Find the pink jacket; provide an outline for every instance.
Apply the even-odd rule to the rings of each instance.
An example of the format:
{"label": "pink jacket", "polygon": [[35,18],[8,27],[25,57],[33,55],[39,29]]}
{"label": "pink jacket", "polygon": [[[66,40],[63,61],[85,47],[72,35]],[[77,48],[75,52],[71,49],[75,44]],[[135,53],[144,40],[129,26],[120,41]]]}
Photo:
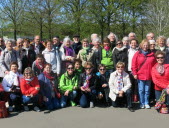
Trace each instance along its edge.
{"label": "pink jacket", "polygon": [[137,75],[137,78],[140,80],[151,80],[151,72],[152,68],[156,62],[156,60],[153,52],[148,53],[146,56],[140,51],[139,51],[137,52],[136,52],[132,60],[132,71],[133,75]]}
{"label": "pink jacket", "polygon": [[164,64],[164,69],[165,71],[163,75],[161,75],[157,72],[156,68],[157,64],[155,65],[154,66],[152,69],[151,75],[152,73],[152,79],[155,85],[155,90],[157,90],[161,91],[166,88],[169,84],[169,64]]}

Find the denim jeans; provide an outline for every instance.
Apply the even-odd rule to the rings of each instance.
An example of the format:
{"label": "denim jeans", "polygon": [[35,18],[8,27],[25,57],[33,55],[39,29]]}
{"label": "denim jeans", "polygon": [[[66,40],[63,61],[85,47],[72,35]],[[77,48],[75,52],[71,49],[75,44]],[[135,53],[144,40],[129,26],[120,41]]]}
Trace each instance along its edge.
{"label": "denim jeans", "polygon": [[49,110],[53,110],[59,108],[60,108],[60,104],[58,99],[56,98],[48,98],[48,101],[46,102],[45,103],[46,108]]}
{"label": "denim jeans", "polygon": [[75,91],[70,92],[68,96],[64,96],[64,93],[61,97],[61,103],[60,103],[62,108],[66,107],[67,103],[67,100],[70,99],[70,101],[74,101],[74,99],[75,99],[77,95],[77,91],[73,90]]}
{"label": "denim jeans", "polygon": [[90,102],[93,102],[96,95],[96,90],[92,89],[94,90],[91,90],[91,92],[86,92],[88,93],[84,92],[83,93],[80,99],[80,106],[83,108],[89,107]]}
{"label": "denim jeans", "polygon": [[141,107],[143,105],[149,105],[149,98],[150,94],[151,80],[138,80],[138,89],[139,93],[140,103]]}
{"label": "denim jeans", "polygon": [[[158,101],[161,95],[162,91],[155,90],[155,93],[156,101]],[[165,102],[168,106],[169,104],[169,95],[167,95],[165,99]]]}
{"label": "denim jeans", "polygon": [[28,97],[24,95],[22,96],[23,104],[26,105],[29,103],[33,103],[34,106],[38,106],[38,97],[39,99],[38,95],[32,97]]}

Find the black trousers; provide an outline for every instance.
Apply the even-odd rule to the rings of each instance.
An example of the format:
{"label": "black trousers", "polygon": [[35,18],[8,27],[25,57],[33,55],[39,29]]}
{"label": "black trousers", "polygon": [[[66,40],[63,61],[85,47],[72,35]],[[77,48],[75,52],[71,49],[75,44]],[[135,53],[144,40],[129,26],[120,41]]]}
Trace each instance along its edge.
{"label": "black trousers", "polygon": [[116,101],[112,101],[112,106],[115,107],[116,107],[127,104],[127,107],[132,107],[132,93],[131,89],[129,89],[124,93],[123,97],[118,97],[117,96]]}

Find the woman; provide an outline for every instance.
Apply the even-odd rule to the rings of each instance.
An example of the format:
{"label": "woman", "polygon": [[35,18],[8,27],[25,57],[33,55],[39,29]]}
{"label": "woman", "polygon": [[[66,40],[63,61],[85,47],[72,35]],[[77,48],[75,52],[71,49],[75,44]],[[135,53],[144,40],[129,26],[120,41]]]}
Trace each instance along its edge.
{"label": "woman", "polygon": [[95,65],[95,66],[93,70],[93,71],[95,74],[98,70],[98,66],[101,62],[101,54],[102,56],[101,52],[102,54],[102,49],[100,45],[101,41],[100,42],[100,38],[96,37],[96,38],[92,40],[92,44],[94,45],[92,48],[93,52],[94,51],[92,60],[92,64]]}
{"label": "woman", "polygon": [[108,81],[110,76],[109,72],[106,71],[106,66],[102,64],[100,64],[98,68],[99,72],[96,73],[97,79],[96,77],[97,81],[96,88],[97,95],[99,100],[102,100],[102,98],[108,107],[109,105],[109,95],[108,97],[109,93],[109,86]]}
{"label": "woman", "polygon": [[132,71],[134,78],[138,80],[138,86],[140,101],[140,108],[144,109],[145,108],[150,109],[149,102],[150,89],[151,83],[151,70],[155,63],[156,62],[155,59],[154,53],[150,51],[150,46],[148,40],[145,39],[141,42],[140,46],[140,50],[137,52],[135,54],[132,60]]}
{"label": "woman", "polygon": [[55,73],[58,77],[60,74],[61,68],[61,64],[59,55],[58,50],[55,50],[52,45],[53,45],[51,41],[46,41],[45,44],[46,48],[45,49],[42,53],[42,56],[43,54],[46,62],[51,64],[52,65],[52,69],[53,73]]}
{"label": "woman", "polygon": [[65,71],[66,68],[66,64],[67,65],[70,63],[74,62],[75,56],[75,52],[71,46],[71,41],[69,37],[65,37],[63,41],[63,43],[60,49],[60,54],[62,62],[62,67],[61,74],[65,73],[66,69]]}
{"label": "woman", "polygon": [[44,56],[41,54],[37,54],[36,56],[36,60],[34,61],[32,65],[32,69],[35,75],[37,76],[41,73],[42,73],[44,68],[45,62]]}
{"label": "woman", "polygon": [[101,64],[104,64],[105,65],[107,70],[109,73],[113,72],[114,67],[113,62],[113,58],[111,46],[110,40],[106,37],[107,38],[104,38],[103,42],[103,46],[101,54]]}
{"label": "woman", "polygon": [[10,69],[10,63],[13,62],[17,62],[18,64],[18,71],[21,72],[22,68],[22,63],[18,52],[13,49],[13,42],[11,40],[7,40],[6,43],[6,47],[4,51],[2,51],[0,59],[0,63],[1,71],[0,76],[3,77],[4,77],[4,75],[9,73]]}
{"label": "woman", "polygon": [[30,45],[30,43],[29,39],[24,39],[23,41],[23,45],[21,50],[20,55],[22,63],[22,73],[26,67],[32,67],[32,65],[36,58],[36,54],[33,49],[31,49],[29,45]]}
{"label": "woman", "polygon": [[9,110],[10,112],[13,111],[13,105],[15,105],[15,107],[17,110],[21,109],[21,99],[20,84],[20,78],[23,76],[19,74],[18,71],[18,64],[16,62],[12,62],[10,65],[10,72],[6,75],[5,76],[3,79],[2,84],[4,91],[7,92],[9,97],[8,96]]}
{"label": "woman", "polygon": [[39,82],[41,90],[40,88],[41,95],[42,93],[44,103],[47,109],[49,110],[53,110],[59,108],[60,106],[59,102],[58,97],[56,97],[58,91],[57,90],[57,79],[55,74],[54,76],[54,73],[52,71],[52,66],[51,64],[47,64],[44,66],[44,70],[43,73],[41,73],[38,77]]}
{"label": "woman", "polygon": [[29,111],[28,103],[33,103],[34,110],[37,112],[40,112],[40,110],[38,106],[38,103],[39,95],[38,95],[40,88],[39,82],[37,77],[33,75],[35,74],[33,72],[31,68],[32,67],[27,67],[26,69],[25,67],[24,73],[24,77],[21,79],[20,86],[22,94],[23,94],[22,99],[24,107],[25,112],[26,111]]}
{"label": "woman", "polygon": [[155,53],[156,53],[157,50],[154,48],[156,48],[156,44],[155,40],[149,40],[150,46],[150,50]]}
{"label": "woman", "polygon": [[79,87],[81,91],[82,95],[80,99],[80,106],[83,108],[89,107],[89,105],[91,109],[92,108],[94,107],[94,101],[96,94],[96,89],[95,91],[96,83],[96,77],[95,73],[92,72],[93,68],[93,66],[91,62],[86,62],[84,66],[85,70],[85,72],[80,75]]}
{"label": "woman", "polygon": [[131,86],[130,79],[128,74],[124,71],[125,65],[123,62],[118,62],[116,66],[116,71],[112,73],[111,73],[109,81],[109,86],[110,90],[109,97],[110,97],[112,101],[112,105],[113,107],[117,107],[119,104],[123,104],[123,102],[121,101],[127,100],[127,106],[129,110],[129,111],[134,112],[133,108],[132,107],[131,88],[130,90]]}
{"label": "woman", "polygon": [[123,41],[123,46],[129,49],[130,48],[129,41],[130,43],[129,37],[125,36],[124,38],[123,36],[122,43]]}
{"label": "woman", "polygon": [[111,44],[111,48],[113,49],[115,47],[118,40],[117,36],[113,33],[111,31],[110,34],[108,36],[109,39]]}
{"label": "woman", "polygon": [[[152,74],[152,79],[155,85],[155,91],[156,101],[158,101],[161,95],[163,89],[166,89],[169,85],[169,64],[165,64],[164,61],[165,63],[165,53],[161,51],[157,51],[155,55],[156,57],[157,63],[153,66],[151,74]],[[168,96],[166,97],[167,99],[166,101],[169,106],[169,98]]]}
{"label": "woman", "polygon": [[123,42],[121,41],[117,41],[116,46],[113,50],[113,61],[115,66],[118,62],[124,62],[126,66],[125,68],[127,69],[125,69],[127,72],[128,62],[128,53],[127,55],[128,49],[127,48],[123,46]]}
{"label": "woman", "polygon": [[88,61],[88,62],[92,62],[94,50],[90,49],[88,40],[87,39],[83,39],[82,42],[82,48],[79,52],[77,56],[77,59],[80,59],[82,61],[82,65],[84,68],[84,64]]}
{"label": "woman", "polygon": [[157,47],[156,45],[156,50],[164,51],[165,53],[166,47],[166,38],[163,36],[159,36],[156,41]]}
{"label": "woman", "polygon": [[69,99],[71,104],[71,106],[75,106],[76,105],[74,101],[74,98],[75,100],[77,94],[76,90],[78,85],[79,79],[79,78],[75,72],[74,69],[74,65],[72,64],[68,64],[66,68],[66,72],[61,76],[59,88],[60,88],[61,96],[61,105],[62,109],[64,106],[65,108],[67,104],[67,100]]}

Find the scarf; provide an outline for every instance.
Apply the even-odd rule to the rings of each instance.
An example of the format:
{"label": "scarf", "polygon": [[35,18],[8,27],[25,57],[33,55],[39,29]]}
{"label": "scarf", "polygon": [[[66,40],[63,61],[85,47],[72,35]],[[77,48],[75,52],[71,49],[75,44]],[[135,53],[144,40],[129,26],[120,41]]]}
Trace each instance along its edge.
{"label": "scarf", "polygon": [[111,50],[110,49],[110,46],[106,46],[103,48],[107,51]]}
{"label": "scarf", "polygon": [[64,46],[64,48],[66,51],[66,56],[73,56],[73,49],[70,47]]}
{"label": "scarf", "polygon": [[118,82],[117,90],[120,91],[122,90],[123,86],[123,78],[122,73],[117,73],[117,84]]}
{"label": "scarf", "polygon": [[163,75],[165,71],[164,66],[165,65],[161,65],[159,63],[156,67],[157,72],[161,75]]}
{"label": "scarf", "polygon": [[31,82],[34,78],[34,77],[30,79],[27,79],[25,78],[27,85],[28,83],[31,87],[33,85],[30,84]]}
{"label": "scarf", "polygon": [[50,73],[48,73],[44,71],[43,74],[44,72],[45,77],[49,79],[50,80],[54,80],[54,76]]}
{"label": "scarf", "polygon": [[35,64],[38,69],[41,70],[44,68],[44,64],[43,62],[41,66],[36,60],[35,63]]}
{"label": "scarf", "polygon": [[142,50],[141,50],[141,52],[145,55],[146,55],[150,52]]}
{"label": "scarf", "polygon": [[92,75],[86,75],[86,79],[83,85],[83,89],[89,88],[89,82],[90,84],[89,80],[91,79]]}

